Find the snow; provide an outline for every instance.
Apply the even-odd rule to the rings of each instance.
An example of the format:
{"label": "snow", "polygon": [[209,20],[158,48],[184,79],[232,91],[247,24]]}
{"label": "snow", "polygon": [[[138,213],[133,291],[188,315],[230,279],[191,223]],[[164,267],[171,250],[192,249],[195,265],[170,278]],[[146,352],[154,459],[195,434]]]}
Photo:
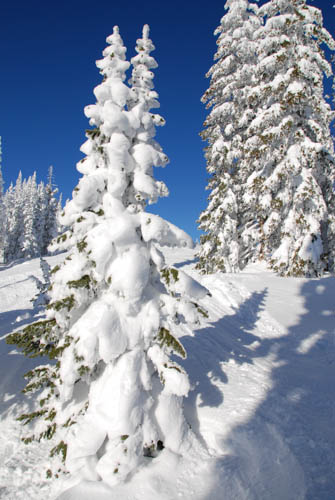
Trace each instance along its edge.
{"label": "snow", "polygon": [[[164,247],[162,251],[168,264],[199,282],[198,303],[210,316],[191,336],[186,329],[182,341],[188,357],[177,362],[186,369],[190,380],[179,377],[180,394],[186,394],[190,383],[191,390],[184,402],[184,412],[193,432],[193,439],[174,436],[174,432],[189,434],[190,430],[174,422],[173,414],[180,415],[178,409],[181,399],[166,388],[160,396],[159,410],[155,415],[171,442],[154,458],[144,457],[136,473],[124,483],[114,485],[109,471],[112,458],[107,452],[98,471],[105,481],[84,480],[75,485],[45,478],[49,462],[44,442],[25,445],[19,440],[22,433],[21,424],[14,419],[31,404],[20,392],[24,385],[22,375],[29,369],[40,364],[40,360],[26,359],[5,342],[5,335],[35,319],[38,312],[29,300],[36,295],[36,280],[32,277],[42,278],[38,259],[0,266],[0,354],[1,358],[0,445],[0,499],[111,500],[115,499],[148,500],[267,500],[329,500],[335,496],[333,476],[335,462],[334,389],[335,356],[334,347],[334,312],[335,278],[330,275],[319,279],[281,278],[266,270],[263,264],[252,264],[239,274],[219,274],[200,276],[195,270],[194,250],[186,247],[179,249]],[[92,414],[80,431],[96,435],[96,449],[102,445],[107,428],[110,437],[130,433],[131,429],[123,427],[122,413],[127,411],[123,406],[122,391],[132,391],[136,408],[136,383],[149,384],[150,377],[139,367],[139,381],[126,379],[127,363],[141,364],[141,356],[135,349],[111,374],[107,371],[97,381],[101,388],[93,393],[103,401],[109,415]],[[97,304],[96,319],[102,332],[112,311],[107,304]],[[119,404],[107,398],[121,380]],[[52,267],[63,261],[65,254],[47,258]],[[180,448],[179,453],[172,452],[173,444],[182,442],[189,447]],[[106,351],[112,357],[115,349],[124,348],[113,344]],[[171,378],[180,375],[177,370],[166,370]],[[89,458],[85,458],[86,468],[93,470]],[[200,284],[211,293],[205,294]],[[79,448],[71,452],[81,455]],[[162,355],[157,351],[152,356]]]}

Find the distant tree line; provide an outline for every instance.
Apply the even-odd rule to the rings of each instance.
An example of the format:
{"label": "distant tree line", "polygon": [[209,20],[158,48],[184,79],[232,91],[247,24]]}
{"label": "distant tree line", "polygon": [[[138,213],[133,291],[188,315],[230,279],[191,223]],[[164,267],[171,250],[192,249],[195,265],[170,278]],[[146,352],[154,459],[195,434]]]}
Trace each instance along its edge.
{"label": "distant tree line", "polygon": [[61,205],[61,198],[57,197],[58,190],[53,183],[53,167],[49,168],[47,183],[41,182],[38,185],[35,172],[27,179],[23,179],[20,171],[15,184],[11,184],[4,193],[3,180],[0,163],[0,262],[7,263],[16,259],[37,257],[48,253],[48,247],[52,240],[58,233],[59,228],[57,220]]}

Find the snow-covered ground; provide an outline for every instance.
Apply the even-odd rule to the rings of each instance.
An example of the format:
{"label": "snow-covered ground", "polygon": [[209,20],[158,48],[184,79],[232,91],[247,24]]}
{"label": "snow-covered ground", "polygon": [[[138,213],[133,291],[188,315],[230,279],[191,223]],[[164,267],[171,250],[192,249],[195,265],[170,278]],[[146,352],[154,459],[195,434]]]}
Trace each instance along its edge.
{"label": "snow-covered ground", "polygon": [[[33,320],[35,312],[30,301],[37,291],[33,276],[41,277],[38,259],[0,267],[0,500],[44,500],[56,498],[63,500],[250,500],[330,500],[335,498],[335,313],[335,278],[309,279],[279,278],[258,265],[249,267],[246,272],[237,275],[221,274],[200,277],[194,269],[194,253],[190,250],[164,250],[169,263],[181,267],[207,287],[213,295],[201,301],[210,313],[207,323],[191,335],[183,337],[182,341],[189,355],[183,362],[194,388],[185,402],[185,411],[188,420],[199,441],[199,447],[185,457],[176,457],[165,449],[134,475],[129,482],[111,489],[102,483],[82,483],[59,495],[57,482],[46,479],[48,457],[43,444],[24,445],[20,440],[21,426],[15,419],[30,402],[19,393],[24,385],[22,376],[35,362],[25,358],[5,343],[5,334]],[[52,265],[65,257],[60,255],[48,259]]]}

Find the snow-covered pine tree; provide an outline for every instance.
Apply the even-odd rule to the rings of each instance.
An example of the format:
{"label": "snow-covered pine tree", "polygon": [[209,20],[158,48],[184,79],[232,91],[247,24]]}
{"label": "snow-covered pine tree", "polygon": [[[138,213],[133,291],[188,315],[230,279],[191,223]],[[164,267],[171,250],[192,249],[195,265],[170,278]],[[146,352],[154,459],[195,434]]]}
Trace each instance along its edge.
{"label": "snow-covered pine tree", "polygon": [[8,262],[22,257],[22,253],[20,245],[20,240],[24,231],[24,227],[22,215],[23,209],[23,189],[22,172],[20,171],[17,179],[15,185],[11,184],[4,196],[5,224],[4,251],[4,261]]}
{"label": "snow-covered pine tree", "polygon": [[42,273],[42,280],[41,280],[35,276],[31,276],[34,278],[37,289],[37,294],[32,300],[34,308],[39,308],[44,307],[48,304],[50,300],[49,296],[50,282],[50,274],[51,268],[47,261],[40,256],[40,269]]}
{"label": "snow-covered pine tree", "polygon": [[0,195],[2,198],[3,194],[3,184],[4,186],[2,171],[2,139],[0,135]]}
{"label": "snow-covered pine tree", "polygon": [[57,236],[59,227],[58,220],[60,212],[60,200],[57,200],[56,196],[58,192],[58,188],[54,185],[53,178],[53,166],[50,166],[48,173],[48,181],[45,186],[43,203],[41,203],[43,216],[41,235],[41,255],[46,255],[48,252],[48,247],[53,239]]}
{"label": "snow-covered pine tree", "polygon": [[332,37],[323,27],[322,13],[319,9],[306,5],[306,0],[272,0],[262,6],[259,13],[266,18],[265,25],[260,28],[258,35],[260,39],[257,72],[260,78],[259,86],[248,96],[254,103],[258,113],[248,127],[248,138],[244,145],[243,151],[253,173],[248,178],[244,198],[245,207],[249,210],[255,225],[251,230],[247,227],[242,228],[241,238],[254,240],[253,258],[264,258],[274,270],[282,275],[315,276],[334,268],[335,202],[334,184],[335,172],[333,143],[330,132],[330,124],[335,116],[324,97],[323,78],[331,73],[331,68],[322,49],[322,43],[334,50],[335,43]]}
{"label": "snow-covered pine tree", "polygon": [[208,143],[206,150],[207,170],[210,175],[207,189],[211,191],[207,208],[200,214],[199,227],[205,234],[201,236],[198,267],[204,272],[224,271],[233,273],[243,267],[247,257],[248,245],[239,237],[246,217],[245,211],[241,205],[243,186],[250,173],[250,168],[243,156],[243,145],[247,137],[248,125],[255,115],[255,105],[249,98],[250,90],[256,83],[255,70],[257,59],[257,40],[255,34],[261,24],[257,14],[258,6],[246,0],[227,0],[225,6],[227,10],[214,34],[219,35],[217,41],[218,48],[214,57],[216,61],[207,74],[211,78],[209,88],[201,99],[211,110],[204,124],[205,128],[201,135]]}
{"label": "snow-covered pine tree", "polygon": [[12,182],[3,195],[3,213],[4,227],[2,240],[3,250],[3,262],[7,262],[9,257],[9,248],[10,244],[9,229],[9,225],[10,215],[12,211],[12,207],[14,203],[14,187]]}
{"label": "snow-covered pine tree", "polygon": [[20,214],[23,219],[23,231],[20,236],[18,253],[16,257],[28,258],[32,258],[40,255],[39,235],[37,231],[38,227],[35,220],[41,215],[37,212],[39,207],[38,200],[38,189],[36,181],[36,172],[23,183],[22,196],[22,213]]}
{"label": "snow-covered pine tree", "polygon": [[4,217],[5,219],[4,206],[4,194],[2,170],[2,140],[0,136],[0,263],[4,262],[4,240],[5,222]]}
{"label": "snow-covered pine tree", "polygon": [[[37,238],[38,246],[38,256],[45,255],[48,253],[47,246],[45,249],[44,241],[45,235],[45,231],[46,219],[48,211],[48,190],[47,186],[41,181],[37,186],[37,198],[35,206],[34,217],[34,230]],[[49,241],[53,240],[51,237]]]}
{"label": "snow-covered pine tree", "polygon": [[[155,200],[159,192],[152,176],[152,166],[166,165],[167,157],[152,139],[156,115],[152,115],[139,87],[129,88],[124,82],[129,63],[125,59],[125,50],[118,28],[114,27],[113,34],[107,38],[108,45],[98,63],[104,81],[95,88],[96,104],[84,108],[93,128],[87,131],[87,140],[80,149],[87,156],[76,166],[83,175],[62,216],[72,248],[64,263],[52,270],[50,297],[46,318],[9,337],[8,341],[19,345],[28,356],[48,355],[57,360],[56,364],[42,365],[27,374],[29,381],[25,391],[39,391],[37,410],[20,418],[25,422],[35,422],[29,439],[50,438],[53,447],[51,454],[63,453],[66,469],[77,479],[102,480],[111,485],[123,480],[140,465],[165,447],[175,453],[183,453],[195,439],[183,415],[182,401],[189,391],[188,375],[171,357],[172,353],[185,357],[185,350],[177,338],[198,320],[199,313],[206,314],[196,303],[207,291],[180,270],[167,267],[158,245],[191,245],[192,241],[184,232],[157,216],[143,211],[145,202]],[[148,37],[149,29],[145,25],[142,40],[137,44],[145,46],[147,63],[152,45]],[[141,192],[140,204],[129,202],[129,193]],[[141,176],[147,180],[133,190],[130,183]],[[55,458],[53,472],[61,467]]]}

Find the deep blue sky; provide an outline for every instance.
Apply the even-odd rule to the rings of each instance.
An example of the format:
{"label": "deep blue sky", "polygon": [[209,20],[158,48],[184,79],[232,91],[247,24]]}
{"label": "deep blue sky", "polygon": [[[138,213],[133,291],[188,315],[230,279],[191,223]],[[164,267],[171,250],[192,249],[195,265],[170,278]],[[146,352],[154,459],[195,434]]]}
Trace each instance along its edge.
{"label": "deep blue sky", "polygon": [[[85,140],[84,130],[90,126],[82,111],[85,105],[94,103],[93,88],[102,80],[95,65],[106,45],[105,40],[115,24],[119,25],[121,35],[128,49],[127,58],[133,57],[136,40],[141,34],[143,24],[148,23],[151,29],[151,37],[156,47],[154,54],[159,66],[155,72],[155,87],[160,96],[161,113],[166,119],[166,126],[157,130],[157,139],[170,159],[170,164],[164,169],[155,169],[157,178],[163,178],[170,190],[170,197],[149,208],[189,232],[194,239],[200,236],[195,222],[201,210],[205,207],[208,193],[205,189],[207,178],[203,153],[204,144],[199,136],[206,113],[200,99],[209,84],[204,75],[211,66],[216,46],[213,32],[224,13],[225,1],[209,0],[202,2],[183,0],[155,1],[85,0],[20,0],[12,2],[3,2],[1,9],[0,28],[1,89],[0,96],[0,131],[3,155],[2,170],[6,186],[17,178],[20,169],[26,178],[36,170],[40,181],[46,179],[49,164],[54,166],[55,180],[65,199],[69,198],[80,177],[74,166],[83,157],[78,148]],[[307,2],[322,9],[326,26],[331,33],[335,33],[333,0],[317,0]]]}

